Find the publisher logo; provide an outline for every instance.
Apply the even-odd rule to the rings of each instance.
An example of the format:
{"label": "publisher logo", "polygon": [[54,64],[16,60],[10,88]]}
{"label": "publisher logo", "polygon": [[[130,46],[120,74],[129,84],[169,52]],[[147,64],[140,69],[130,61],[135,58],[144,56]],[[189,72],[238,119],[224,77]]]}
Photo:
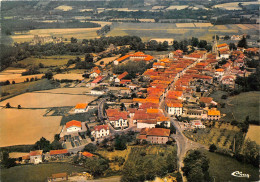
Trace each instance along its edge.
{"label": "publisher logo", "polygon": [[244,177],[248,178],[251,176],[248,174],[243,174],[243,173],[239,171],[236,171],[230,174],[233,176],[238,177]]}

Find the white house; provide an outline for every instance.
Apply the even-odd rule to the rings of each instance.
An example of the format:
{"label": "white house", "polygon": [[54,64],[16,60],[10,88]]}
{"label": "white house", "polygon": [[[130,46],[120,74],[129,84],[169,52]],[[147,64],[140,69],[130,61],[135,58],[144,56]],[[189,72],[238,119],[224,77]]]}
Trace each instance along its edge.
{"label": "white house", "polygon": [[101,72],[99,69],[95,69],[97,70],[92,71],[90,75],[91,78],[95,78],[99,76]]}
{"label": "white house", "polygon": [[183,105],[180,103],[166,103],[166,109],[167,113],[171,115],[175,115],[179,116],[182,115],[183,111]]}
{"label": "white house", "polygon": [[42,163],[42,156],[43,150],[38,150],[34,151],[30,151],[30,155],[29,153],[30,159],[30,163],[37,164]]}
{"label": "white house", "polygon": [[91,90],[91,95],[103,95],[106,91],[106,89],[101,87],[96,87]]}
{"label": "white house", "polygon": [[124,128],[128,127],[128,119],[127,121],[128,113],[125,111],[119,111],[116,109],[107,109],[106,112],[109,121],[113,127],[120,128],[118,127]]}
{"label": "white house", "polygon": [[81,130],[82,129],[82,125],[80,121],[73,120],[68,122],[67,121],[66,126],[67,132],[76,132]]}
{"label": "white house", "polygon": [[92,132],[91,133],[91,134],[93,137],[99,139],[97,138],[102,138],[109,135],[110,134],[109,127],[108,125],[98,125],[96,126],[95,126]]}
{"label": "white house", "polygon": [[80,103],[76,105],[74,111],[74,113],[81,113],[89,111],[88,110],[88,104],[86,103]]}

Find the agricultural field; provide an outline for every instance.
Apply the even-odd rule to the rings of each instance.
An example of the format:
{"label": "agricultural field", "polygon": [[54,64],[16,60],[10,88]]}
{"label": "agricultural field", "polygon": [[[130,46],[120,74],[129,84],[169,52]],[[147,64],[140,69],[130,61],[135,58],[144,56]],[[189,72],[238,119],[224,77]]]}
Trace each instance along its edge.
{"label": "agricultural field", "polygon": [[34,36],[34,35],[43,36],[47,36],[62,37],[65,39],[70,40],[71,36],[72,37],[82,40],[83,39],[90,39],[97,38],[99,37],[96,32],[96,31],[100,29],[100,27],[96,28],[78,28],[58,29],[39,29],[31,30],[27,32],[15,32],[15,34],[10,37],[13,39],[13,42],[19,42],[17,43],[25,42],[29,42],[33,40]]}
{"label": "agricultural field", "polygon": [[30,92],[38,90],[45,90],[57,88],[60,85],[56,82],[52,82],[51,80],[43,79],[41,80],[40,80],[29,82],[25,82],[17,84],[13,84],[2,86],[0,87],[1,99],[5,99],[15,95],[18,95],[26,92]]}
{"label": "agricultural field", "polygon": [[213,26],[212,24],[208,23],[114,23],[111,31],[106,36],[116,36],[131,35],[135,35],[141,37],[145,41],[149,41],[150,39],[161,38],[172,38],[176,40],[182,40],[193,37],[196,37],[203,40],[212,41],[212,37],[216,34],[221,35],[229,35],[229,36],[233,35],[244,34],[244,33],[252,35],[257,35],[258,37],[259,31],[258,26],[247,24],[222,25],[217,25]]}
{"label": "agricultural field", "polygon": [[250,139],[251,141],[255,141],[259,146],[260,144],[260,135],[259,130],[260,132],[260,126],[254,125],[249,125],[249,127],[246,137],[246,139]]}
{"label": "agricultural field", "polygon": [[101,61],[105,62],[104,63],[103,65],[105,65],[115,60],[120,56],[118,55],[119,56],[111,57],[104,58],[94,63],[98,66],[99,66]]}
{"label": "agricultural field", "polygon": [[259,100],[256,98],[260,98],[260,91],[240,93],[239,95],[233,96],[228,97],[226,100],[220,98],[226,92],[218,91],[212,94],[211,95],[212,98],[219,103],[226,103],[226,107],[224,108],[219,108],[222,114],[223,113],[227,115],[221,119],[227,121],[238,120],[236,121],[243,122],[247,116],[249,116],[250,120],[259,120]]}
{"label": "agricultural field", "polygon": [[239,132],[239,128],[235,126],[229,125],[231,124],[220,123],[216,122],[215,126],[212,128],[200,129],[195,133],[192,131],[184,131],[184,135],[190,139],[194,141],[208,146],[214,143],[216,146],[229,150],[232,145],[234,138]]}
{"label": "agricultural field", "polygon": [[92,101],[98,97],[94,96],[87,96],[86,93],[90,91],[90,88],[58,88],[56,89],[39,91],[28,93],[27,93],[13,97],[4,101],[0,102],[0,106],[5,106],[8,102],[12,105],[16,105],[20,104],[22,107],[27,108],[40,108],[59,107],[70,106],[74,106],[78,103],[88,103]]}
{"label": "agricultural field", "polygon": [[56,10],[69,11],[73,9],[73,7],[65,5],[60,5],[62,6],[59,6],[55,8]]}
{"label": "agricultural field", "polygon": [[[234,2],[230,3],[226,3],[215,5],[214,8],[219,8],[229,10],[242,10],[242,9],[239,5],[240,2]],[[242,5],[253,5],[251,4],[255,5],[260,4],[258,1],[253,1],[255,2],[241,2]]]}
{"label": "agricultural field", "polygon": [[7,169],[1,169],[1,180],[5,182],[15,182],[13,181],[26,182],[30,181],[33,182],[44,182],[48,179],[46,178],[52,175],[50,174],[66,172],[70,174],[74,172],[86,172],[85,168],[66,163],[46,163],[48,164],[30,165],[17,166]]}
{"label": "agricultural field", "polygon": [[206,154],[210,161],[209,164],[209,170],[210,176],[214,178],[214,181],[238,181],[238,178],[231,175],[232,172],[238,171],[242,172],[244,174],[248,174],[250,175],[249,179],[247,178],[239,178],[239,182],[248,181],[259,181],[259,172],[258,168],[254,167],[251,165],[238,162],[237,160],[230,157],[211,152],[204,150],[203,150]]}
{"label": "agricultural field", "polygon": [[83,79],[82,74],[73,73],[75,74],[71,73],[68,73],[70,74],[57,74],[53,76],[54,78],[55,79],[60,80],[64,79],[75,80],[82,80]]}
{"label": "agricultural field", "polygon": [[5,70],[1,72],[0,73],[0,82],[4,82],[8,80],[11,84],[14,80],[16,84],[17,83],[20,83],[26,81],[27,77],[30,81],[31,78],[34,78],[41,79],[44,74],[40,74],[32,75],[22,76],[21,73],[26,71],[26,69],[10,68]]}
{"label": "agricultural field", "polygon": [[69,59],[75,59],[76,57],[80,57],[82,61],[84,59],[84,55],[77,56],[67,55],[55,55],[53,56],[43,56],[42,58],[30,57],[18,62],[20,63],[27,66],[30,65],[39,65],[39,63],[41,63],[45,66],[61,66],[66,65]]}
{"label": "agricultural field", "polygon": [[[45,117],[43,116],[47,109],[15,109],[17,108],[8,109],[0,108],[0,119],[1,123],[0,134],[0,147],[15,145],[20,145],[33,144],[37,141],[42,137],[44,137],[48,140],[53,141],[55,134],[59,133],[61,129],[60,124],[61,116],[57,116]],[[15,102],[18,103],[12,106],[16,106],[21,103]]]}

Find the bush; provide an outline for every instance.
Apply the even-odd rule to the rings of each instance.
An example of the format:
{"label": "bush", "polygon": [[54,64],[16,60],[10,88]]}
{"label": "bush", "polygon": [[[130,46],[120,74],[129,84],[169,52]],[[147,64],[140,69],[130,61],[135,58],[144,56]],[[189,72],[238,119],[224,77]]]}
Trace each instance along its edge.
{"label": "bush", "polygon": [[215,144],[211,144],[209,148],[210,153],[211,152],[215,152],[217,149],[216,145]]}
{"label": "bush", "polygon": [[229,97],[227,95],[223,95],[222,94],[221,99],[227,99]]}
{"label": "bush", "polygon": [[97,148],[94,144],[90,143],[84,147],[83,151],[88,151],[86,152],[94,153],[97,149]]}

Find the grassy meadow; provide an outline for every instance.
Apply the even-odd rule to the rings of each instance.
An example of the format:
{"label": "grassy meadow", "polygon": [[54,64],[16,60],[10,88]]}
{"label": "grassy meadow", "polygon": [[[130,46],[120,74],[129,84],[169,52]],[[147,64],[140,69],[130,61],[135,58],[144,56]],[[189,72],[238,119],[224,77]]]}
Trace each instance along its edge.
{"label": "grassy meadow", "polygon": [[27,181],[34,182],[44,182],[48,179],[46,178],[52,175],[50,174],[66,172],[70,174],[73,172],[84,172],[85,170],[83,167],[75,166],[71,164],[65,163],[47,163],[49,164],[30,165],[18,166],[7,169],[1,169],[1,181],[6,182],[29,182]]}
{"label": "grassy meadow", "polygon": [[260,126],[254,125],[249,125],[249,127],[246,137],[247,140],[248,138],[253,141],[255,141],[259,146],[260,144],[260,135],[259,130],[260,132]]}
{"label": "grassy meadow", "polygon": [[260,92],[258,91],[252,92],[248,92],[240,93],[239,95],[233,96],[228,97],[226,100],[222,99],[221,100],[221,95],[228,94],[222,91],[218,91],[210,95],[216,102],[220,103],[226,103],[226,104],[225,108],[219,108],[221,112],[222,113],[227,115],[221,119],[227,121],[238,120],[236,121],[243,122],[248,115],[250,119],[251,120],[259,120],[259,104]]}
{"label": "grassy meadow", "polygon": [[[204,151],[209,159],[210,160],[209,165],[209,172],[211,177],[215,179],[216,182],[223,181],[223,182],[230,181],[237,181],[241,182],[248,181],[259,181],[259,173],[258,168],[253,167],[252,165],[241,163],[234,159],[230,157],[224,156],[216,153],[212,153],[208,151],[204,150]],[[240,178],[232,176],[231,173],[236,172],[234,171],[239,171],[243,173],[244,174],[248,174],[250,175],[249,179],[247,178]]]}

